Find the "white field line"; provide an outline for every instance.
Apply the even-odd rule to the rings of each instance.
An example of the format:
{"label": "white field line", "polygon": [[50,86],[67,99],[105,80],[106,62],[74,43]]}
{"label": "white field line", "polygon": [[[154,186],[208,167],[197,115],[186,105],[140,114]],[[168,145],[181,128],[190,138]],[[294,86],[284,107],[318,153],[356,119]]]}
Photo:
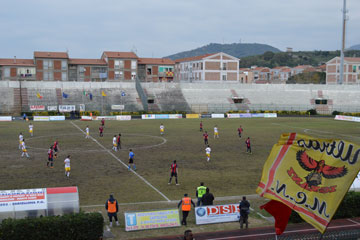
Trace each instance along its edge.
{"label": "white field line", "polygon": [[360,222],[354,221],[356,220],[348,219],[347,220],[358,225],[360,225]]}
{"label": "white field line", "polygon": [[[160,191],[156,188],[149,182],[144,178],[137,173],[131,169],[129,170],[144,182],[158,193],[165,199],[169,202],[171,200],[167,197]],[[90,135],[90,139],[91,139],[96,143],[102,148],[107,151],[110,155],[120,163],[127,169],[128,169],[128,166],[119,158],[111,152],[111,151],[104,147],[104,146],[91,136]],[[79,130],[85,135],[86,134],[81,128],[71,121],[70,123]]]}
{"label": "white field line", "polygon": [[[245,235],[237,236],[225,237],[206,239],[209,240],[219,240],[236,239],[240,239],[252,237],[270,236],[274,236],[275,238],[275,231],[273,231],[268,233],[254,234]],[[292,233],[307,232],[311,232],[318,231],[314,228],[307,228],[309,229],[294,230],[288,231],[284,231],[283,234],[288,233]],[[360,225],[354,224],[350,225],[336,226],[329,227],[326,229],[339,229],[349,227],[357,227]]]}

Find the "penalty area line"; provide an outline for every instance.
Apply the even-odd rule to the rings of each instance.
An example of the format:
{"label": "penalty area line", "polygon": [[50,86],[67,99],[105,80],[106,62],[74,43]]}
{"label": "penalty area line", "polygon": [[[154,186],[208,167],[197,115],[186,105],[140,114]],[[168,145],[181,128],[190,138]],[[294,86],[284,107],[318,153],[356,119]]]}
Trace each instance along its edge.
{"label": "penalty area line", "polygon": [[[136,172],[131,169],[129,170],[145,183],[162,196],[166,201],[170,202],[171,200],[159,190],[155,187],[149,182],[144,178]],[[120,163],[127,169],[128,169],[128,166],[119,158],[115,155],[109,150],[107,149],[100,143],[94,138],[91,135],[90,138],[108,153],[115,159]],[[79,130],[85,135],[87,134],[77,125],[71,121],[70,123]]]}

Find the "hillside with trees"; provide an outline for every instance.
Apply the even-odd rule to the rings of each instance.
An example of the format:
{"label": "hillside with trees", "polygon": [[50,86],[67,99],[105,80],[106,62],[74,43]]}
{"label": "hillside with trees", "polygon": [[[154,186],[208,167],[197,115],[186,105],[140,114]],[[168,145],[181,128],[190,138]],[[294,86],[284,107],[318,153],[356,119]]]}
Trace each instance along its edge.
{"label": "hillside with trees", "polygon": [[[340,51],[311,51],[289,52],[282,52],[276,53],[268,51],[263,54],[255,56],[250,56],[241,58],[240,63],[240,68],[245,68],[253,66],[257,66],[266,67],[272,68],[280,66],[285,66],[294,67],[300,65],[308,65],[317,66],[325,64],[326,62],[335,57],[340,55]],[[360,51],[356,50],[349,50],[345,52],[345,57],[360,57]]]}

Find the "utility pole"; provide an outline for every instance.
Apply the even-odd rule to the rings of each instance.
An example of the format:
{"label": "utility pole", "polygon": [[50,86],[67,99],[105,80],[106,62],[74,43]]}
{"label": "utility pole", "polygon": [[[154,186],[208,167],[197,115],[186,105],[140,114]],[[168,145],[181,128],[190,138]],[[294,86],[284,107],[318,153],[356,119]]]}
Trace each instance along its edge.
{"label": "utility pole", "polygon": [[344,78],[344,56],[345,44],[346,26],[347,17],[346,15],[347,11],[346,6],[346,0],[343,0],[343,8],[342,13],[343,11],[343,17],[342,40],[341,54],[340,59],[340,71],[339,84],[343,84]]}

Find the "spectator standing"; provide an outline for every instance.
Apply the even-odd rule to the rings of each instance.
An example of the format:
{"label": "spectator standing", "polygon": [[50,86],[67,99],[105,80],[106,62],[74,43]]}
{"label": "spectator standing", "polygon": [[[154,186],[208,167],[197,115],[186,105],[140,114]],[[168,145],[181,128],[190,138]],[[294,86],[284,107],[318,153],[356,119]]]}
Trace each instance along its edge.
{"label": "spectator standing", "polygon": [[112,220],[113,216],[116,222],[117,227],[118,226],[120,225],[118,221],[117,215],[118,209],[118,203],[116,199],[115,200],[112,194],[111,194],[109,199],[106,201],[105,206],[106,211],[107,209],[110,225],[111,228],[112,226]]}
{"label": "spectator standing", "polygon": [[172,180],[172,177],[175,177],[176,185],[180,185],[178,183],[177,174],[178,176],[178,166],[176,162],[176,160],[174,160],[174,161],[171,165],[171,172],[169,182],[168,184],[170,185]]}
{"label": "spectator standing", "polygon": [[206,187],[205,187],[203,182],[201,182],[199,187],[197,187],[196,194],[197,200],[198,198],[197,205],[198,206],[200,206],[202,201],[202,199],[201,201],[203,195],[206,193]]}
{"label": "spectator standing", "polygon": [[181,224],[187,226],[187,224],[186,220],[190,211],[191,211],[191,203],[195,208],[195,205],[191,198],[190,197],[189,198],[187,193],[185,193],[183,198],[182,199],[178,204],[178,209],[182,204],[182,208],[183,218]]}
{"label": "spectator standing", "polygon": [[214,197],[212,193],[210,193],[210,189],[208,188],[206,188],[206,192],[202,197],[202,205],[205,206],[209,205],[213,205]]}
{"label": "spectator standing", "polygon": [[190,230],[186,230],[184,233],[184,238],[182,239],[187,240],[194,240],[192,231]]}
{"label": "spectator standing", "polygon": [[248,216],[250,212],[250,203],[247,201],[245,196],[243,196],[243,198],[239,205],[240,213],[240,226],[241,230],[243,227],[244,222],[247,229],[248,227]]}

